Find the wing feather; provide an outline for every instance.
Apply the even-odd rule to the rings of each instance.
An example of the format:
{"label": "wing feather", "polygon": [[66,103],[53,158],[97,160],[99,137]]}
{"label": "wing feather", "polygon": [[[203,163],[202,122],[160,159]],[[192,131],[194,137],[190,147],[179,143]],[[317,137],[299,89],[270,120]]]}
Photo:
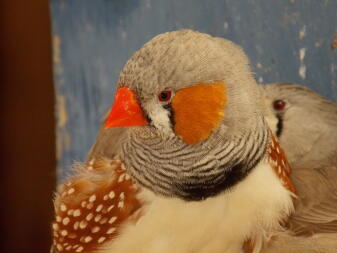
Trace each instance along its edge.
{"label": "wing feather", "polygon": [[299,169],[293,170],[292,179],[297,191],[298,198],[295,204],[295,213],[290,217],[289,224],[291,230],[300,235],[309,235],[315,233],[329,233],[333,232],[337,233],[337,167],[331,166],[332,167],[327,167],[311,169]]}

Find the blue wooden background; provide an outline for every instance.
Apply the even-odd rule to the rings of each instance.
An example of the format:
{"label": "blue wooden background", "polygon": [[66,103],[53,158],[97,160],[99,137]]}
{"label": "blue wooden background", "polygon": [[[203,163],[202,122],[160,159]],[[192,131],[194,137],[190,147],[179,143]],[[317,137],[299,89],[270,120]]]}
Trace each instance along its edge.
{"label": "blue wooden background", "polygon": [[111,106],[118,73],[130,55],[144,43],[159,33],[185,28],[189,28],[230,39],[243,47],[249,56],[253,70],[256,74],[256,79],[261,83],[280,81],[295,82],[305,85],[337,102],[337,50],[332,50],[330,45],[337,32],[337,0],[273,0],[105,0],[51,0],[54,52],[54,75],[57,98],[56,112],[58,121],[57,128],[58,172],[59,178],[64,177],[69,166],[75,161],[82,161],[94,140],[104,112]]}

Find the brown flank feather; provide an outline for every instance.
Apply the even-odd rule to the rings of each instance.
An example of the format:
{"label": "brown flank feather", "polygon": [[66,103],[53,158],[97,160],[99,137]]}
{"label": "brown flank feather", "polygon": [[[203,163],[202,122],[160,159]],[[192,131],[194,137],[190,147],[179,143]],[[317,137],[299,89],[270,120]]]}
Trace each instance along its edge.
{"label": "brown flank feather", "polygon": [[55,200],[55,215],[56,219],[53,223],[53,245],[56,252],[67,252],[71,253],[84,252],[93,252],[99,248],[104,243],[117,235],[121,224],[125,224],[125,222],[135,222],[135,217],[139,217],[139,211],[141,204],[136,197],[138,190],[134,183],[126,172],[122,162],[115,160],[101,159],[103,160],[91,161],[88,166],[78,165],[79,172],[60,187]]}

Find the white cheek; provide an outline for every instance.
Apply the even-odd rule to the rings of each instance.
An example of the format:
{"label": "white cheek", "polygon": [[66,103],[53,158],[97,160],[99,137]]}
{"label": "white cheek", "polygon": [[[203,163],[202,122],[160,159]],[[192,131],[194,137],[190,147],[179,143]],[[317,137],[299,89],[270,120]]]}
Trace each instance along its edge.
{"label": "white cheek", "polygon": [[161,133],[165,135],[169,135],[169,136],[173,134],[172,128],[169,116],[170,116],[170,112],[162,107],[161,105],[156,103],[152,103],[151,105],[147,106],[148,110],[147,109],[150,119],[151,117],[152,123],[159,131]]}

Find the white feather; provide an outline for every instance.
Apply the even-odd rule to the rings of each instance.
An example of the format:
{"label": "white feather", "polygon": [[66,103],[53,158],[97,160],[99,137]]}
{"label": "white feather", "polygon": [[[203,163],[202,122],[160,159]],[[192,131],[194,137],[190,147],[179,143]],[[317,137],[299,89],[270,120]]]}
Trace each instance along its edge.
{"label": "white feather", "polygon": [[[241,251],[243,242],[249,238],[255,240],[256,245],[260,246],[274,232],[280,230],[279,221],[292,211],[293,207],[291,193],[283,187],[280,180],[266,161],[262,161],[247,177],[230,191],[202,201],[194,202],[188,202],[174,198],[164,198],[145,191],[139,196],[145,201],[144,214],[136,224],[126,224],[119,236],[105,246],[102,252],[107,253],[121,252],[126,253],[202,253],[237,253]],[[261,247],[257,247],[254,252],[259,252]]]}

